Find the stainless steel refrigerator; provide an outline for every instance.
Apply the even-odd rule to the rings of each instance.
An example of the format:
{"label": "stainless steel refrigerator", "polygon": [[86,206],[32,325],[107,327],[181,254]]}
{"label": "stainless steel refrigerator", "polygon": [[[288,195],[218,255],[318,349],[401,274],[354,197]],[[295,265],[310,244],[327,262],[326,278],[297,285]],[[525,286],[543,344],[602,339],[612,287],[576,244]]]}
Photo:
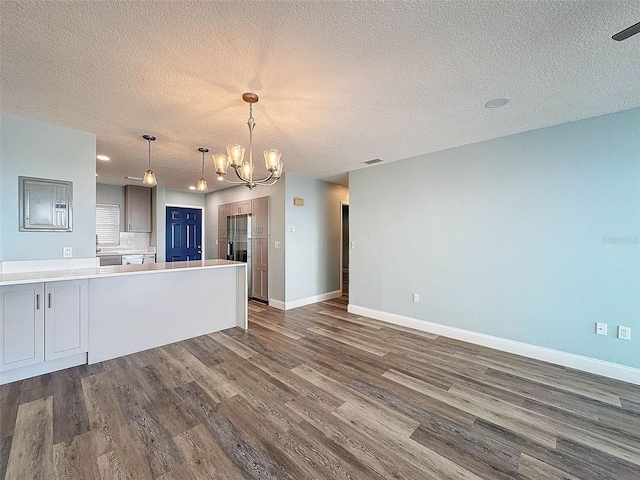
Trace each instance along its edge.
{"label": "stainless steel refrigerator", "polygon": [[251,242],[251,214],[243,214],[241,215],[233,215],[227,217],[227,260],[239,261],[247,263],[248,287],[248,293],[250,298],[252,294]]}

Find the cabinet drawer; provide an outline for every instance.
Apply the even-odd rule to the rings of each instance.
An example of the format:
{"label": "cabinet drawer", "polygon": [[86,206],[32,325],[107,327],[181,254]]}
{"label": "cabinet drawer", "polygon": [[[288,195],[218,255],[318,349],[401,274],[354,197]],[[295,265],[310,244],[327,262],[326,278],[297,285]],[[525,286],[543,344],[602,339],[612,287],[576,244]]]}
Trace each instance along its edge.
{"label": "cabinet drawer", "polygon": [[122,256],[120,255],[104,255],[99,257],[100,261],[100,266],[119,265],[123,264],[122,263]]}

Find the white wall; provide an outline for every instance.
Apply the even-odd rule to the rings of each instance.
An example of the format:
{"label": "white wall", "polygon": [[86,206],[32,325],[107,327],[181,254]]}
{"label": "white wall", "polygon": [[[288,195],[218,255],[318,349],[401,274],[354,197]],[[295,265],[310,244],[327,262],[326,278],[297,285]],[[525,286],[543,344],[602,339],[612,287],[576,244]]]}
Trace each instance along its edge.
{"label": "white wall", "polygon": [[[350,177],[350,236],[357,244],[350,257],[350,304],[628,366],[640,367],[640,135],[640,108],[612,114],[496,139],[351,172]],[[615,338],[616,325],[632,326],[631,342]],[[609,336],[595,336],[596,321],[609,323]],[[420,303],[412,302],[412,293],[420,293]]]}
{"label": "white wall", "polygon": [[[1,167],[0,190],[2,201],[0,213],[0,261],[58,259],[62,258],[63,247],[72,246],[74,258],[95,257],[95,202],[96,196],[95,167],[96,145],[95,135],[2,114],[0,118],[0,163]],[[73,232],[19,232],[18,185],[18,176],[25,176],[68,181],[73,182]]]}
{"label": "white wall", "polygon": [[[293,302],[318,296],[340,290],[340,278],[342,270],[340,262],[341,240],[341,201],[349,202],[349,190],[345,187],[293,174],[287,174],[285,186],[286,257],[285,263],[286,269],[286,302]],[[304,206],[294,206],[293,201],[295,197],[304,199]],[[295,232],[291,232],[291,227],[295,227]]]}

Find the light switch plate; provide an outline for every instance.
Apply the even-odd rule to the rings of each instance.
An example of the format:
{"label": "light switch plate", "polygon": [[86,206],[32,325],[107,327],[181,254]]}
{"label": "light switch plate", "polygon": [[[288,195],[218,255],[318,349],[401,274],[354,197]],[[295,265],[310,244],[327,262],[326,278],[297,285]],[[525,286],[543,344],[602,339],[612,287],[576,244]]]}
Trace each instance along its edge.
{"label": "light switch plate", "polygon": [[618,326],[618,337],[619,339],[630,340],[630,336],[631,328],[626,326]]}
{"label": "light switch plate", "polygon": [[351,243],[351,249],[355,249],[356,247],[356,243],[357,242],[353,241]]}
{"label": "light switch plate", "polygon": [[295,226],[291,226],[289,229],[291,233],[295,233]]}
{"label": "light switch plate", "polygon": [[277,241],[275,241],[274,244],[274,248],[277,249],[281,249],[281,242]]}
{"label": "light switch plate", "polygon": [[606,323],[600,322],[596,322],[596,334],[606,336],[607,334],[608,325]]}
{"label": "light switch plate", "polygon": [[63,247],[63,258],[72,258],[72,247]]}

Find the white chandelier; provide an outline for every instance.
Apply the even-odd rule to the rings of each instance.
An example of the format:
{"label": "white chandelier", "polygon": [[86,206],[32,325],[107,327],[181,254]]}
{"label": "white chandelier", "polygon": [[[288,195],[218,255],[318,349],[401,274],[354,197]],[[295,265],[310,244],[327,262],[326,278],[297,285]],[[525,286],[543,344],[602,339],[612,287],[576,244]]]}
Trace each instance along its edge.
{"label": "white chandelier", "polygon": [[[280,160],[281,152],[275,149],[268,149],[263,151],[266,168],[268,172],[267,176],[256,180],[253,176],[254,170],[252,146],[252,135],[255,124],[252,114],[252,105],[258,102],[258,96],[253,93],[245,93],[242,97],[244,101],[249,103],[249,117],[247,123],[249,130],[249,162],[244,162],[245,146],[237,144],[230,144],[226,146],[227,154],[212,154],[213,160],[216,170],[218,180],[233,184],[243,184],[251,190],[257,185],[269,186],[275,184],[282,174],[284,163]],[[225,178],[229,165],[233,168],[240,181],[230,181]]]}

